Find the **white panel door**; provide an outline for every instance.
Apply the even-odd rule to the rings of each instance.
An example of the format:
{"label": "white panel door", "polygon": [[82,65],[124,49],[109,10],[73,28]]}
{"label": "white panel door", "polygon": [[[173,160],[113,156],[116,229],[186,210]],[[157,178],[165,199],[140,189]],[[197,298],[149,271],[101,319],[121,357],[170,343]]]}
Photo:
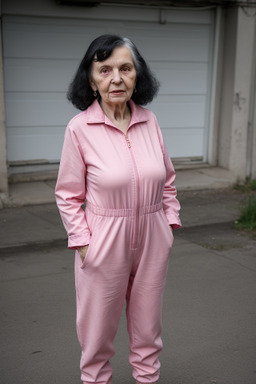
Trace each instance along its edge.
{"label": "white panel door", "polygon": [[208,119],[211,71],[213,23],[212,11],[208,10],[199,13],[193,23],[188,11],[178,12],[178,18],[175,22],[175,11],[169,11],[170,22],[163,24],[155,22],[114,21],[23,17],[3,16],[3,35],[5,90],[8,155],[8,162],[46,162],[53,163],[59,161],[62,147],[64,130],[69,119],[78,112],[66,99],[66,91],[78,65],[92,39],[104,33],[114,33],[129,37],[133,40],[161,82],[161,87],[158,97],[149,107],[156,113],[172,158],[194,158],[205,159],[207,152]]}

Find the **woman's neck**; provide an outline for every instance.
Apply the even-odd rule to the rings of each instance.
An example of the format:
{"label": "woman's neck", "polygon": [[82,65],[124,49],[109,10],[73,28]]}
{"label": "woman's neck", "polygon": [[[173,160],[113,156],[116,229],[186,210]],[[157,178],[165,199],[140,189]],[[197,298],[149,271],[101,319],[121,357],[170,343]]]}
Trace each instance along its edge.
{"label": "woman's neck", "polygon": [[105,103],[101,103],[101,106],[105,114],[116,127],[120,129],[125,133],[126,133],[128,127],[130,122],[131,114],[130,109],[127,103],[123,104],[109,105]]}

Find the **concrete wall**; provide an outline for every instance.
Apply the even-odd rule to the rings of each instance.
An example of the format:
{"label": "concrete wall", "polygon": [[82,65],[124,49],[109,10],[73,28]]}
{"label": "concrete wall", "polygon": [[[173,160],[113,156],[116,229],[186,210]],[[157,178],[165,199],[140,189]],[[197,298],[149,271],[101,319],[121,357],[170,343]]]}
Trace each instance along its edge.
{"label": "concrete wall", "polygon": [[219,144],[218,140],[219,134],[219,120],[221,104],[222,80],[223,64],[224,39],[225,25],[225,14],[220,6],[216,12],[215,26],[214,47],[213,70],[211,110],[212,115],[210,119],[210,124],[213,124],[210,128],[209,137],[209,145],[208,163],[212,166],[218,166]]}
{"label": "concrete wall", "polygon": [[256,84],[255,82],[254,95],[253,111],[252,126],[251,145],[251,155],[250,159],[249,170],[248,174],[252,179],[256,179]]}
{"label": "concrete wall", "polygon": [[248,169],[247,165],[248,159],[248,126],[251,100],[254,71],[253,65],[255,33],[255,17],[251,17],[241,8],[231,8],[226,10],[225,31],[222,86],[219,133],[219,149],[218,164],[233,171],[239,180],[243,180],[248,174]]}
{"label": "concrete wall", "polygon": [[3,78],[2,47],[2,31],[1,18],[0,21],[0,193],[8,193],[8,187],[7,164],[7,154],[6,137],[5,114],[4,90]]}
{"label": "concrete wall", "polygon": [[229,162],[231,141],[232,113],[233,105],[234,83],[235,62],[234,59],[236,52],[237,15],[237,8],[233,8],[225,11],[224,20],[223,52],[222,63],[223,66],[222,71],[222,84],[220,100],[219,134],[218,141],[218,164],[225,168],[229,168]]}

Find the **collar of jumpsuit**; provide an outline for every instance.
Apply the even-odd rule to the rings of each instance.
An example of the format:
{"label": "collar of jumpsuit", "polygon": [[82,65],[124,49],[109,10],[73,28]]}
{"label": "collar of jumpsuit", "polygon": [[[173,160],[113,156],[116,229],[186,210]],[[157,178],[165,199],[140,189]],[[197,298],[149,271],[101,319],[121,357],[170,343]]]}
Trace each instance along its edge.
{"label": "collar of jumpsuit", "polygon": [[[103,123],[109,126],[111,126],[116,128],[112,121],[106,116],[99,103],[96,99],[91,106],[87,109],[87,124],[94,124]],[[131,120],[128,128],[135,124],[145,122],[149,120],[148,115],[147,117],[145,111],[147,110],[138,106],[131,100],[129,100],[128,103],[131,110]]]}

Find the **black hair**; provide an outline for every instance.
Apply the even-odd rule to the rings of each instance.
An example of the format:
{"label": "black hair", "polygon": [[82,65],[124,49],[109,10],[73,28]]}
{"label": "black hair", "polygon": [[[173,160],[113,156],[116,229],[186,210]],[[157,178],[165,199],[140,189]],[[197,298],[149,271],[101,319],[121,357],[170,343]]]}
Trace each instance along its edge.
{"label": "black hair", "polygon": [[125,38],[115,35],[110,35],[106,34],[100,36],[93,41],[88,48],[80,64],[73,80],[69,87],[67,95],[68,100],[77,108],[81,110],[85,110],[92,104],[95,99],[94,93],[91,87],[90,83],[91,69],[93,61],[103,61],[110,57],[114,49],[122,46],[126,46],[131,50],[136,70],[136,89],[131,98],[137,105],[145,105],[153,100],[157,93],[159,88],[159,82],[153,74],[145,61],[132,41],[127,38]]}

